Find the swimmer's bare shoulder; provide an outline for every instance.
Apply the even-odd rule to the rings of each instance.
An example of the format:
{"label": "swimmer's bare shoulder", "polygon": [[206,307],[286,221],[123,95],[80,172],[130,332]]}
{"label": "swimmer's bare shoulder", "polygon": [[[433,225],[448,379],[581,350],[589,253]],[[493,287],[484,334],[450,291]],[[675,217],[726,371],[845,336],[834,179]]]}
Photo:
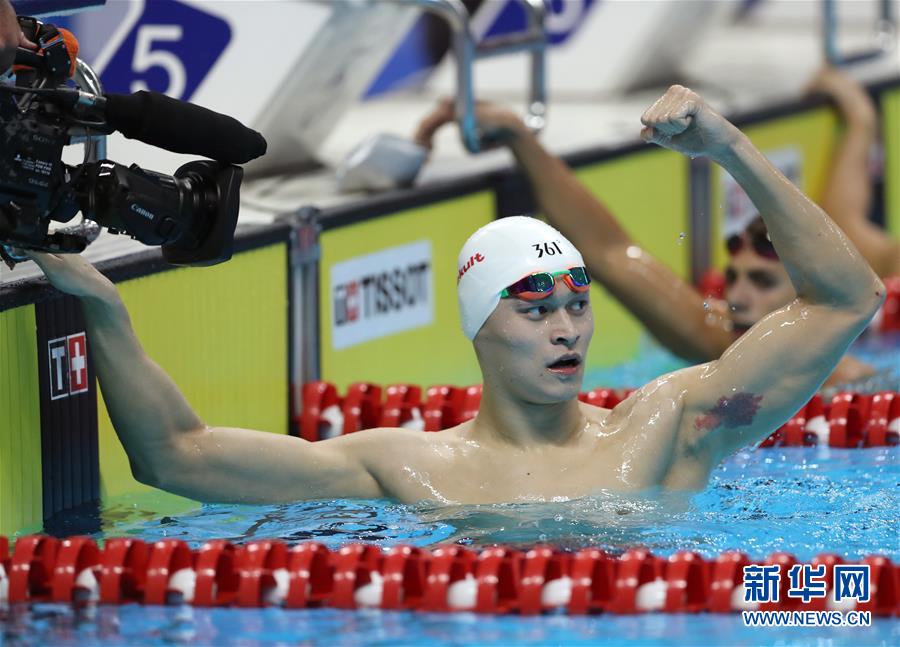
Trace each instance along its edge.
{"label": "swimmer's bare shoulder", "polygon": [[334,440],[339,441],[345,438],[343,449],[353,455],[378,486],[379,496],[401,501],[410,501],[445,498],[436,483],[443,480],[459,466],[459,461],[471,449],[465,435],[472,422],[468,422],[436,433],[400,428],[379,428],[362,431]]}
{"label": "swimmer's bare shoulder", "polygon": [[618,471],[617,483],[603,484],[618,489],[645,489],[665,483],[675,459],[684,453],[680,431],[682,425],[684,394],[676,372],[658,378],[636,390],[611,410],[581,404],[589,423],[588,431],[596,440],[597,461]]}

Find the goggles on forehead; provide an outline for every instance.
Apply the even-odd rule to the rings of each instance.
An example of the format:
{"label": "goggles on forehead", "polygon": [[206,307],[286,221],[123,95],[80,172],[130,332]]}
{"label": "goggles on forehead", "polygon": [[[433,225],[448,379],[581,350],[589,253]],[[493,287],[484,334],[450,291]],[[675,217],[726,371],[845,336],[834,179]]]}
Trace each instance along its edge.
{"label": "goggles on forehead", "polygon": [[589,290],[591,280],[585,267],[575,267],[556,272],[538,272],[525,277],[514,283],[501,292],[501,298],[507,298],[514,297],[526,300],[538,300],[546,298],[554,292],[557,277],[562,276],[565,283],[573,292],[583,293]]}
{"label": "goggles on forehead", "polygon": [[759,232],[745,232],[743,233],[729,237],[726,241],[726,245],[729,255],[733,256],[737,254],[749,243],[753,250],[760,256],[778,261],[778,255],[767,233]]}

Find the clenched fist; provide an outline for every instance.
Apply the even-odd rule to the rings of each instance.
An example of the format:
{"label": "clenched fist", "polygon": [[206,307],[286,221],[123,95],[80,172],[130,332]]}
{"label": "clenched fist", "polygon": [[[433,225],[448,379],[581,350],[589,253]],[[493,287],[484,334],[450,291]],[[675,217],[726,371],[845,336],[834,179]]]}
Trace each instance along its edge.
{"label": "clenched fist", "polygon": [[703,156],[715,159],[724,152],[742,136],[739,130],[723,117],[711,109],[699,95],[689,89],[679,85],[673,85],[640,117],[644,127],[641,132],[641,136],[644,141],[651,142],[692,157]]}

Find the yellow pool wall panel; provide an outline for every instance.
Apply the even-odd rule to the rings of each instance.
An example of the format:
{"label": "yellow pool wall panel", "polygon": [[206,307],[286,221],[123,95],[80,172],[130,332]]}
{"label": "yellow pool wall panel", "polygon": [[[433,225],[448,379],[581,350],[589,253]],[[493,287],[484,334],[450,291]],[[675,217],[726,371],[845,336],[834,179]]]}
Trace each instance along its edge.
{"label": "yellow pool wall panel", "polygon": [[[321,236],[320,289],[321,379],[334,383],[342,392],[352,382],[365,381],[379,384],[408,383],[424,385],[480,383],[481,379],[471,342],[462,333],[456,295],[457,256],[463,244],[474,231],[494,219],[495,207],[492,191],[481,191],[350,225],[323,231]],[[332,332],[331,271],[335,265],[355,258],[419,241],[429,241],[431,248],[431,287],[434,307],[432,323],[340,349],[335,348]]]}
{"label": "yellow pool wall panel", "polygon": [[886,190],[885,203],[885,225],[895,238],[900,239],[900,88],[896,87],[885,91],[881,94],[882,124],[882,132],[885,158],[884,181]]}
{"label": "yellow pool wall panel", "polygon": [[[838,141],[839,129],[838,119],[831,109],[823,107],[750,125],[742,128],[756,147],[766,154],[793,149],[798,154],[800,162],[799,188],[816,202],[822,196],[828,177],[832,156]],[[728,260],[723,239],[724,207],[725,199],[722,188],[722,175],[724,171],[714,163],[711,175],[711,256],[714,267],[724,268]]]}
{"label": "yellow pool wall panel", "polygon": [[[690,242],[687,236],[690,228],[689,179],[690,163],[684,156],[666,150],[648,150],[591,165],[578,168],[576,174],[581,182],[608,207],[634,241],[683,279],[690,280]],[[638,320],[612,296],[595,282],[590,294],[595,323],[594,336],[587,356],[586,369],[611,366],[632,359],[637,352],[641,336],[647,334]]]}
{"label": "yellow pool wall panel", "polygon": [[[236,254],[230,262],[206,268],[181,268],[118,283],[119,291],[130,313],[134,329],[148,356],[162,367],[175,382],[196,412],[208,425],[246,428],[284,434],[288,432],[288,251],[285,243]],[[196,503],[140,484],[133,478],[127,458],[108,417],[101,393],[98,403],[98,428],[102,497],[105,503],[118,497],[141,498],[154,492],[155,507],[174,511],[196,507]]]}
{"label": "yellow pool wall panel", "polygon": [[33,304],[0,312],[0,535],[10,535],[31,529],[37,530],[41,527],[43,517],[40,406],[35,312]]}

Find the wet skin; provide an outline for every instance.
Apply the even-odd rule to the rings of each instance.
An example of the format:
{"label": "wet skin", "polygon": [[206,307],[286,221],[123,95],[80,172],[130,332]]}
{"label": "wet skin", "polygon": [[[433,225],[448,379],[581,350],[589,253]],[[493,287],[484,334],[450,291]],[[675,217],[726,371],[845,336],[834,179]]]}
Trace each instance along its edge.
{"label": "wet skin", "polygon": [[110,418],[138,481],[202,501],[260,503],[329,498],[390,498],[402,501],[428,499],[466,503],[548,500],[583,496],[602,489],[633,491],[661,486],[676,490],[703,488],[713,468],[731,452],[764,439],[809,399],[884,301],[884,287],[837,226],[769,163],[745,136],[688,89],[675,85],[642,116],[644,139],[691,156],[706,155],[738,180],[765,219],[771,239],[795,287],[798,298],[763,317],[716,360],[666,375],[644,386],[611,411],[579,403],[584,358],[595,325],[586,299],[562,285],[541,305],[503,299],[474,339],[484,378],[483,398],[477,418],[446,432],[426,433],[401,429],[373,429],[313,443],[295,437],[205,424],[164,371],[143,352],[115,286],[79,256],[32,255],[55,287],[81,299],[96,372]]}
{"label": "wet skin", "polygon": [[790,303],[797,295],[789,276],[782,263],[778,260],[765,258],[748,249],[744,249],[730,257],[730,261],[725,273],[726,283],[725,296],[733,323],[734,333],[741,334],[766,315]]}
{"label": "wet skin", "polygon": [[[700,487],[705,481],[705,474],[699,479],[679,479],[677,431],[680,421],[679,393],[662,378],[644,388],[642,393],[612,411],[580,403],[577,399],[582,384],[584,359],[595,326],[587,295],[574,293],[562,284],[548,299],[535,302],[504,298],[475,338],[475,349],[484,373],[484,391],[480,413],[474,420],[449,430],[432,434],[409,433],[402,452],[392,460],[383,455],[373,466],[378,482],[393,498],[406,501],[430,499],[446,502],[491,502],[565,499],[583,496],[600,490],[637,491],[667,482]],[[563,365],[554,364],[561,358],[569,358]]]}

